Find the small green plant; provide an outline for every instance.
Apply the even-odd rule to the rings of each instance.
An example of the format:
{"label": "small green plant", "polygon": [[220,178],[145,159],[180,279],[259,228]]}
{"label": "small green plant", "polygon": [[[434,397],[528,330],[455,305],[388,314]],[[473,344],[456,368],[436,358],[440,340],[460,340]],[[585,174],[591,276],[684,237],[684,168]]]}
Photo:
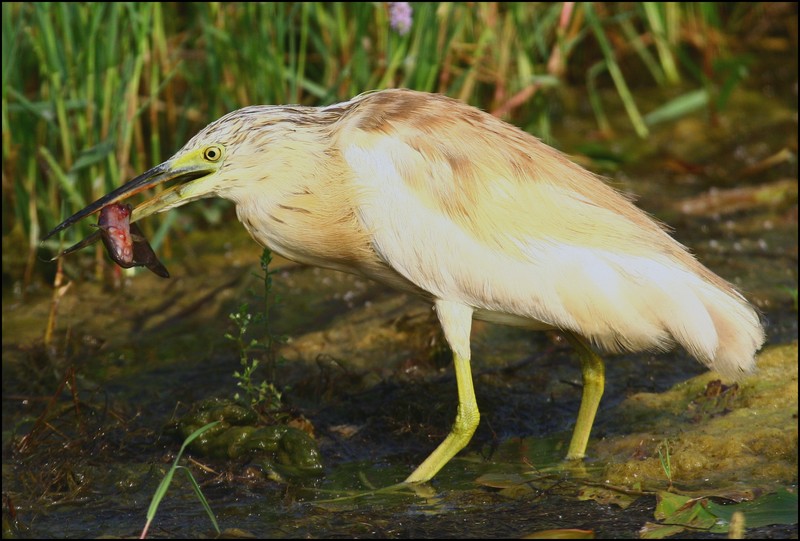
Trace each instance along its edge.
{"label": "small green plant", "polygon": [[281,335],[274,334],[271,325],[271,321],[270,310],[279,303],[279,298],[276,296],[271,304],[269,298],[272,291],[272,277],[277,271],[273,270],[269,270],[269,266],[272,261],[272,253],[269,248],[265,248],[260,259],[261,268],[264,273],[263,277],[264,291],[264,310],[263,315],[260,319],[264,327],[264,333],[266,348],[267,376],[269,380],[274,380],[277,366],[279,359],[277,353],[278,346],[286,341],[286,337]]}
{"label": "small green plant", "polygon": [[[277,347],[284,339],[273,334],[270,324],[270,310],[272,306],[269,299],[272,288],[272,275],[276,271],[269,271],[269,265],[272,260],[272,252],[266,247],[261,256],[261,267],[264,272],[263,278],[264,288],[264,312],[253,315],[250,311],[248,303],[242,303],[237,310],[229,315],[237,330],[235,334],[226,333],[224,337],[236,343],[240,356],[241,369],[234,372],[234,377],[237,381],[237,386],[243,390],[246,399],[252,407],[260,407],[267,411],[274,411],[280,409],[282,393],[273,383],[277,361]],[[251,324],[263,323],[264,329],[264,341],[253,338],[248,341],[247,334]],[[265,359],[266,378],[256,384],[254,373],[261,364],[257,352]],[[238,392],[234,397],[237,401],[242,398]]]}
{"label": "small green plant", "polygon": [[664,471],[668,481],[668,490],[672,490],[673,486],[673,480],[671,466],[669,442],[665,438],[658,447],[657,450],[663,471]]}
{"label": "small green plant", "polygon": [[152,523],[158,508],[165,495],[171,483],[175,473],[179,469],[185,471],[197,496],[209,517],[218,535],[220,530],[214,514],[202,492],[197,482],[189,469],[178,464],[186,448],[192,441],[221,421],[214,421],[203,426],[195,431],[186,438],[177,455],[172,465],[162,480],[155,492],[148,510],[146,523],[140,535],[140,539],[146,538],[149,528]]}

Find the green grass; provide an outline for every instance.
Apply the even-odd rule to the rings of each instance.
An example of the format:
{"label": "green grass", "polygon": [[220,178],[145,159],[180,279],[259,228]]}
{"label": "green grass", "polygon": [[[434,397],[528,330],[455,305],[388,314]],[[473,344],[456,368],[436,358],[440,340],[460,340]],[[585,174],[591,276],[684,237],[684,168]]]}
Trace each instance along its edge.
{"label": "green grass", "polygon": [[159,507],[165,496],[171,484],[175,474],[178,470],[182,470],[186,473],[195,494],[217,533],[218,535],[220,531],[215,515],[212,510],[199,485],[189,469],[178,464],[187,446],[194,440],[208,430],[219,424],[220,421],[214,421],[203,426],[188,436],[183,443],[173,463],[166,473],[164,477],[155,491],[146,515],[146,522],[141,533],[140,538],[142,539],[146,538],[150,527],[154,520]]}
{"label": "green grass", "polygon": [[[254,103],[300,103],[316,106],[346,99],[369,89],[403,87],[446,94],[483,107],[548,139],[551,115],[563,86],[585,88],[602,132],[611,133],[600,89],[613,88],[625,106],[631,127],[642,137],[648,133],[648,117],[639,112],[632,84],[685,85],[690,91],[706,91],[683,104],[720,108],[744,73],[728,46],[767,9],[754,4],[590,3],[414,3],[412,29],[404,36],[390,28],[387,3],[3,3],[3,79],[2,104],[3,155],[3,255],[32,266],[41,235],[76,210],[177,151],[197,129],[230,110]],[[157,250],[174,218],[146,220],[144,231]],[[83,224],[46,243],[43,256],[51,256],[62,242],[74,242],[91,230]]]}
{"label": "green grass", "polygon": [[657,451],[662,469],[668,482],[668,490],[672,490],[673,486],[673,480],[671,460],[669,441],[665,439],[657,446]]}

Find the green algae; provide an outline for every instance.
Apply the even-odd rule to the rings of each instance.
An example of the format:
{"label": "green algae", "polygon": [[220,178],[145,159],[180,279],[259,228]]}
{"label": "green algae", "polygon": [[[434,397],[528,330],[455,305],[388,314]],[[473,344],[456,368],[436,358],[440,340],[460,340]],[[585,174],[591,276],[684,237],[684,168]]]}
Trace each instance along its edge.
{"label": "green algae", "polygon": [[615,426],[625,428],[625,432],[595,443],[594,450],[600,461],[607,462],[603,474],[610,484],[628,486],[637,483],[664,484],[667,476],[657,453],[658,446],[663,440],[668,440],[672,481],[688,489],[699,489],[710,486],[755,485],[770,486],[793,483],[797,477],[797,375],[798,349],[796,344],[770,347],[758,356],[758,373],[744,379],[738,387],[729,387],[727,392],[710,398],[705,390],[716,386],[718,375],[706,373],[682,383],[663,393],[638,393],[625,400],[614,412]]}

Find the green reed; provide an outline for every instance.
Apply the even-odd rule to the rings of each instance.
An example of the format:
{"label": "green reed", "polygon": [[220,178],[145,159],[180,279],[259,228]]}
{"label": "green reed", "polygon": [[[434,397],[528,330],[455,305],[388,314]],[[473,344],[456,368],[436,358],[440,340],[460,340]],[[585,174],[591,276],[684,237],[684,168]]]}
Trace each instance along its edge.
{"label": "green reed", "polygon": [[[9,260],[34,261],[40,237],[69,214],[176,152],[197,129],[232,109],[255,103],[298,103],[317,105],[347,99],[365,90],[399,86],[451,95],[493,112],[549,138],[550,116],[561,86],[585,87],[602,131],[611,132],[600,90],[610,85],[621,99],[635,132],[645,137],[652,118],[639,112],[629,78],[643,69],[656,85],[688,84],[690,96],[654,118],[661,122],[703,107],[722,107],[744,73],[735,57],[727,53],[726,25],[744,32],[759,8],[748,5],[645,3],[413,3],[413,24],[405,36],[391,27],[387,3],[3,3],[3,238]],[[166,237],[166,229],[176,218],[147,219],[142,227],[156,249]],[[45,256],[92,231],[85,224],[45,244]]]}

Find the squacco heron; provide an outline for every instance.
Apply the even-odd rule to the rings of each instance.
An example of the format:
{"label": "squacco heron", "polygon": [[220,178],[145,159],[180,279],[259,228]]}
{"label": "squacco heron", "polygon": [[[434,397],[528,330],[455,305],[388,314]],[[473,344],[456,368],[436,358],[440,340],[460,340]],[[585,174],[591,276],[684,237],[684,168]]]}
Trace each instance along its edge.
{"label": "squacco heron", "polygon": [[765,339],[758,314],[734,287],[702,265],[658,223],[597,177],[531,135],[480,110],[440,95],[398,89],[364,93],[346,102],[323,107],[285,106],[251,106],[232,112],[205,127],[168,160],[118,188],[64,221],[48,237],[98,210],[168,180],[177,183],[134,209],[132,222],[207,197],[218,196],[235,202],[238,218],[257,243],[298,262],[355,273],[431,300],[452,352],[458,391],[456,419],[448,436],[405,482],[427,482],[469,442],[480,420],[470,370],[470,338],[472,318],[538,330],[560,329],[578,352],[583,379],[582,400],[566,458],[583,458],[604,386],[604,364],[592,346],[609,352],[665,350],[677,343],[711,369],[732,380],[754,370],[754,355]]}

